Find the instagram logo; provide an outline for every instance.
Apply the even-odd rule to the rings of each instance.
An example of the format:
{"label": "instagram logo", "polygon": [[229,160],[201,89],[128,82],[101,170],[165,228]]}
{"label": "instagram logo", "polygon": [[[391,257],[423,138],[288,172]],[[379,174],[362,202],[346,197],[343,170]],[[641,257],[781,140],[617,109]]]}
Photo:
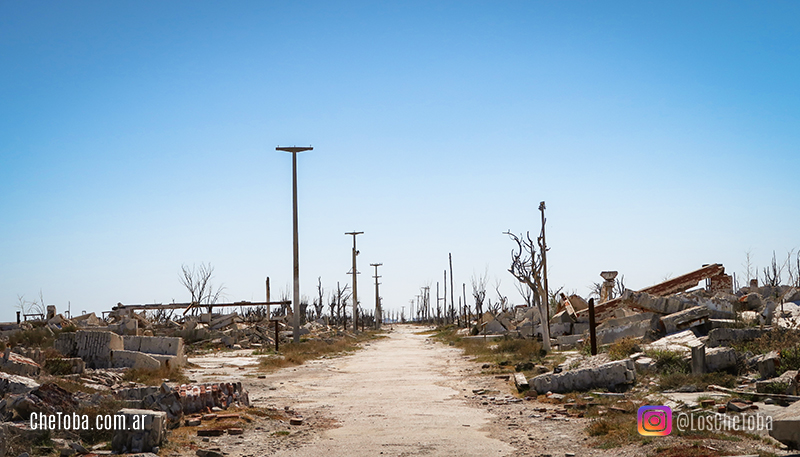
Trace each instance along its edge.
{"label": "instagram logo", "polygon": [[665,436],[670,434],[672,429],[672,412],[670,407],[666,406],[648,406],[639,407],[637,417],[638,431],[641,435],[648,436]]}

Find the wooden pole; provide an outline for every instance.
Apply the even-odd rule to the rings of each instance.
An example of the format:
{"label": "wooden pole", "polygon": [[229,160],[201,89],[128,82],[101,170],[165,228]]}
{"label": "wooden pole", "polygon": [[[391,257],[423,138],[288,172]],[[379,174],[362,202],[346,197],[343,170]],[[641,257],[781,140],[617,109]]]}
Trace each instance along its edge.
{"label": "wooden pole", "polygon": [[591,355],[597,355],[596,329],[595,315],[594,302],[594,298],[590,298],[588,303],[589,315],[590,346],[591,350]]}

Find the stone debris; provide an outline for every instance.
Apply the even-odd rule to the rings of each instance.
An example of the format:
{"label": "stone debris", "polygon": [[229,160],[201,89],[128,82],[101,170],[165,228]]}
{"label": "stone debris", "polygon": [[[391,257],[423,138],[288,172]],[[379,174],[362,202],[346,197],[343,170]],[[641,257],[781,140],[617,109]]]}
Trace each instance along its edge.
{"label": "stone debris", "polygon": [[572,370],[556,374],[545,374],[537,376],[528,380],[529,384],[538,392],[548,392],[561,393],[573,391],[582,391],[600,387],[613,389],[632,384],[637,379],[633,360],[628,359],[620,361],[611,362],[598,367]]}
{"label": "stone debris", "polygon": [[0,395],[13,394],[20,394],[27,393],[40,386],[33,378],[0,372]]}
{"label": "stone debris", "polygon": [[773,415],[773,426],[769,433],[772,437],[791,448],[792,449],[800,449],[800,402],[796,402],[783,410]]}
{"label": "stone debris", "polygon": [[[170,426],[178,425],[184,415],[193,414],[211,411],[212,408],[225,409],[234,406],[250,406],[249,395],[240,382],[234,383],[214,383],[195,385],[181,385],[173,388],[165,383],[160,387],[149,386],[117,389],[114,394],[118,399],[128,401],[129,405],[138,408],[151,409],[165,412]],[[213,418],[204,416],[203,421]]]}
{"label": "stone debris", "polygon": [[800,384],[800,375],[797,370],[789,370],[782,374],[781,376],[756,382],[756,392],[761,393],[774,393],[788,395],[798,395],[800,388],[797,384]]}
{"label": "stone debris", "polygon": [[40,374],[41,366],[36,362],[29,358],[11,351],[11,347],[6,346],[0,365],[0,371],[11,374],[23,376],[34,377]]}

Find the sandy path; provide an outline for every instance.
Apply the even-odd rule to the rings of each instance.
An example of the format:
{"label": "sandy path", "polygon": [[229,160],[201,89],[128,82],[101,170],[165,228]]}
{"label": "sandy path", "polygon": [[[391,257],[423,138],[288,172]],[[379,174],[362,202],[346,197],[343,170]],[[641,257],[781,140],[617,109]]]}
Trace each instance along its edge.
{"label": "sandy path", "polygon": [[464,400],[464,392],[459,382],[467,366],[458,350],[426,341],[426,336],[414,334],[420,328],[402,327],[388,334],[388,338],[378,340],[351,356],[320,361],[268,377],[271,384],[281,386],[275,391],[266,391],[262,402],[293,403],[298,414],[312,415],[319,410],[336,419],[340,427],[327,430],[312,442],[298,449],[279,451],[278,456],[327,456],[379,455],[400,456],[423,455],[497,456],[508,455],[514,450],[511,446],[488,436],[481,428],[487,426],[492,415],[483,410],[468,406]]}

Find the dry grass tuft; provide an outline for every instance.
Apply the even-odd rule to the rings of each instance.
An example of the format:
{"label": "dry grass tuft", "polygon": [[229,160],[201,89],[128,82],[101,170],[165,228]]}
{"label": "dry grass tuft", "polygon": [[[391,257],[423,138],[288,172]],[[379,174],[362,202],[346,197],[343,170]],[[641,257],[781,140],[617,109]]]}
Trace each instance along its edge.
{"label": "dry grass tuft", "polygon": [[123,378],[124,381],[130,381],[153,386],[159,385],[166,380],[183,384],[188,382],[188,378],[180,368],[171,368],[163,366],[158,369],[139,369],[131,368],[125,371]]}

